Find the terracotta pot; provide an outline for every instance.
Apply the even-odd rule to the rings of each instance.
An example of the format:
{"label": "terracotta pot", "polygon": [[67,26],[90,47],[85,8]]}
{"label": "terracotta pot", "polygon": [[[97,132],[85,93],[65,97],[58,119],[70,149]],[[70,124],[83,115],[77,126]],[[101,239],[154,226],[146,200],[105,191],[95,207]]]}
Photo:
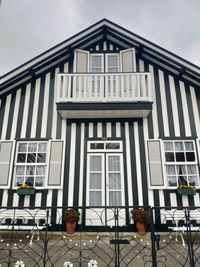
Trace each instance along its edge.
{"label": "terracotta pot", "polygon": [[136,227],[139,234],[145,234],[146,231],[146,227],[144,223],[136,222]]}
{"label": "terracotta pot", "polygon": [[77,222],[75,221],[71,222],[66,222],[66,227],[68,235],[69,234],[73,234],[75,231],[77,224]]}

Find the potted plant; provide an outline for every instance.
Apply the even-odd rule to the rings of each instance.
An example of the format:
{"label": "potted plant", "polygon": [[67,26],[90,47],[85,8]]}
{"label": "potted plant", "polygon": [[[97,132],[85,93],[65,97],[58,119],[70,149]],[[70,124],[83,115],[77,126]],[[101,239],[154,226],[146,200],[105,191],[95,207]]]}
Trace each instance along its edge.
{"label": "potted plant", "polygon": [[69,234],[73,234],[75,231],[77,224],[80,219],[80,212],[78,210],[71,208],[72,209],[65,210],[64,213],[64,219],[66,223],[66,227],[68,235]]}
{"label": "potted plant", "polygon": [[18,187],[17,192],[18,195],[31,195],[35,194],[35,188],[32,187],[27,184],[23,183],[25,184],[22,184]]}
{"label": "potted plant", "polygon": [[180,185],[177,189],[177,193],[181,195],[195,195],[196,193],[196,187],[194,186]]}
{"label": "potted plant", "polygon": [[146,231],[150,221],[150,215],[148,211],[143,209],[144,208],[136,208],[131,210],[132,218],[134,222],[136,227],[139,234],[145,234]]}

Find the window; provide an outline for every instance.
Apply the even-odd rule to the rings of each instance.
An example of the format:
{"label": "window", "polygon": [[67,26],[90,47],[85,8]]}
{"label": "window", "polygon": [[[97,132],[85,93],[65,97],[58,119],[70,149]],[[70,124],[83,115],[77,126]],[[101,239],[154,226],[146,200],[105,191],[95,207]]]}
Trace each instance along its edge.
{"label": "window", "polygon": [[167,179],[167,185],[170,187],[176,187],[180,185],[190,185],[195,186],[199,184],[198,175],[198,167],[196,150],[194,141],[164,141],[165,164],[165,167]]}
{"label": "window", "polygon": [[18,142],[17,146],[17,150],[15,159],[14,180],[14,186],[16,187],[23,183],[25,183],[29,185],[29,186],[38,187],[43,187],[45,184],[45,180],[47,168],[47,142]]}

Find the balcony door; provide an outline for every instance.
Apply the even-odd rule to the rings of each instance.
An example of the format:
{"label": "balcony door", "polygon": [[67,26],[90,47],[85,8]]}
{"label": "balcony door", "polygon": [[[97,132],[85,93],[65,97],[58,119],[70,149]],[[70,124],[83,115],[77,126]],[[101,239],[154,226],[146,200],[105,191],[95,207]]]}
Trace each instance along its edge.
{"label": "balcony door", "polygon": [[87,184],[86,201],[86,205],[93,208],[93,210],[87,210],[87,219],[89,223],[92,218],[91,224],[97,225],[102,224],[110,225],[114,224],[114,212],[113,214],[114,208],[103,209],[97,207],[103,206],[107,207],[122,206],[125,204],[124,197],[124,180],[123,165],[122,142],[111,142],[107,141],[105,142],[99,141],[95,143],[93,142],[88,143],[90,147],[89,150],[92,151],[87,154]]}

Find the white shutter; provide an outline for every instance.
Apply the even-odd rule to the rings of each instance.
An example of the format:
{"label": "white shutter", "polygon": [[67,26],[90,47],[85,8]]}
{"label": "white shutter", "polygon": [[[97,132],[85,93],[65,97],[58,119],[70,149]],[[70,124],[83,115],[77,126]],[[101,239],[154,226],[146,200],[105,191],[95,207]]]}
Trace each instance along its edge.
{"label": "white shutter", "polygon": [[63,150],[63,141],[59,141],[51,141],[50,155],[49,162],[49,167],[48,180],[48,184],[47,182],[48,187],[53,187],[53,188],[57,187],[61,187],[62,175],[62,168]]}
{"label": "white shutter", "polygon": [[85,73],[89,72],[89,53],[88,51],[80,50],[76,49],[78,50],[75,50],[74,57],[74,69],[73,67],[75,74],[76,72],[79,73]]}
{"label": "white shutter", "polygon": [[136,67],[135,52],[135,48],[130,48],[128,49],[127,49],[120,51],[120,63],[121,61],[120,67],[120,71],[123,72],[134,72],[136,71]]}
{"label": "white shutter", "polygon": [[148,152],[149,163],[150,175],[150,186],[164,186],[163,173],[162,162],[161,147],[160,140],[149,140],[148,142],[147,140]]}
{"label": "white shutter", "polygon": [[7,188],[9,188],[10,182],[10,178],[12,171],[12,167],[13,151],[13,141],[1,141],[0,144],[0,187]]}

